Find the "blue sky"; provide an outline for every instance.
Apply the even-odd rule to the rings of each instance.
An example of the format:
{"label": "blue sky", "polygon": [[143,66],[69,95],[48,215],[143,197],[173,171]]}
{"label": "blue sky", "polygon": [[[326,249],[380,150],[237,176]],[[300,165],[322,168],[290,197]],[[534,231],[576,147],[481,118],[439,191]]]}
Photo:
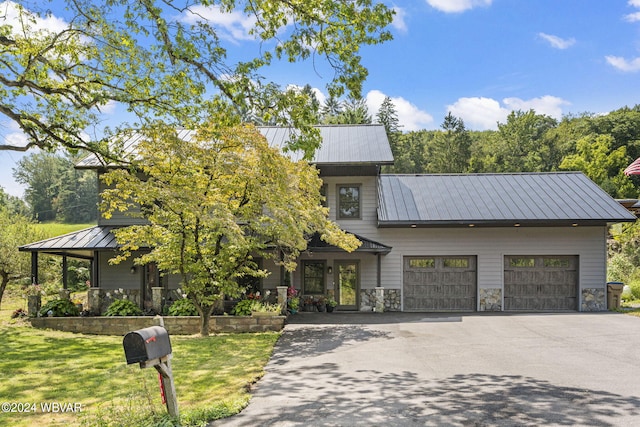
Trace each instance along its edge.
{"label": "blue sky", "polygon": [[[462,119],[470,130],[496,129],[496,122],[503,122],[510,111],[532,109],[559,119],[565,114],[600,113],[640,103],[640,0],[399,0],[386,3],[397,11],[391,30],[395,39],[383,45],[362,48],[363,63],[370,71],[362,93],[374,115],[385,96],[391,97],[396,107],[403,130],[438,129],[448,111]],[[278,63],[265,71],[265,75],[282,86],[311,84],[323,100],[331,71],[324,65]],[[218,24],[221,31],[239,53],[254,52],[260,46],[246,34],[253,22],[240,14],[222,15],[210,10],[208,16]],[[9,193],[19,195],[23,190],[13,182],[11,169],[21,154],[0,152],[0,183]],[[16,137],[8,123],[3,122],[4,138]],[[54,17],[47,25],[64,25],[64,17]],[[118,108],[108,112],[117,118]]]}

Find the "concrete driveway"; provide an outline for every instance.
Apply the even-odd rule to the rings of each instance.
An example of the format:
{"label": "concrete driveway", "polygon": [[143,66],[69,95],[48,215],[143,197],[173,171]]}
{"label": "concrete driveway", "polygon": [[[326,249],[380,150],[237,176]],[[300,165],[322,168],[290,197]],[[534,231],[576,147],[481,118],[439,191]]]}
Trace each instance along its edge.
{"label": "concrete driveway", "polygon": [[256,384],[250,405],[239,415],[212,424],[218,426],[504,426],[536,425],[640,426],[640,318],[613,313],[600,313],[497,315],[433,315],[409,313],[313,314],[302,313],[291,318],[266,369],[266,375]]}

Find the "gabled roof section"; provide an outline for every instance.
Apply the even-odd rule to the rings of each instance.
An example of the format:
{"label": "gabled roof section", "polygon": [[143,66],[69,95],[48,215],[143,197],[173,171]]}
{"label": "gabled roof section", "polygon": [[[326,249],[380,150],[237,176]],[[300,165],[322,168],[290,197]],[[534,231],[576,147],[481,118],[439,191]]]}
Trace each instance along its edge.
{"label": "gabled roof section", "polygon": [[79,255],[88,257],[92,256],[93,251],[110,250],[116,250],[118,247],[115,237],[111,231],[118,227],[108,226],[97,226],[55,237],[32,243],[19,247],[19,251],[40,252],[58,254],[66,253],[72,255]]}
{"label": "gabled roof section", "polygon": [[455,226],[503,226],[534,225],[539,226],[598,225],[615,222],[635,221],[635,216],[617,202],[581,172],[563,172],[559,173],[461,174],[415,175],[381,175],[379,181],[378,226],[384,227],[414,226],[418,227]]}
{"label": "gabled roof section", "polygon": [[[323,142],[316,152],[311,163],[318,165],[384,165],[393,163],[393,157],[387,136],[383,125],[323,125],[318,127]],[[271,146],[283,149],[292,136],[299,132],[293,128],[281,127],[262,126],[257,128],[265,137]],[[141,138],[141,134],[135,133],[124,138],[121,142],[125,153],[129,154],[134,153],[137,145]],[[94,155],[90,155],[77,163],[76,167],[82,169],[92,169],[106,166]],[[182,130],[177,134],[182,140],[189,141],[195,136],[195,131]],[[301,160],[304,155],[300,152],[286,152],[288,156],[295,161]],[[107,166],[117,166],[113,164]]]}
{"label": "gabled roof section", "polygon": [[[366,252],[384,254],[388,254],[392,249],[392,247],[366,238],[358,234],[352,233],[362,243],[360,247],[356,249],[356,252]],[[345,251],[322,240],[319,233],[314,233],[308,241],[307,251],[314,252],[343,252]]]}

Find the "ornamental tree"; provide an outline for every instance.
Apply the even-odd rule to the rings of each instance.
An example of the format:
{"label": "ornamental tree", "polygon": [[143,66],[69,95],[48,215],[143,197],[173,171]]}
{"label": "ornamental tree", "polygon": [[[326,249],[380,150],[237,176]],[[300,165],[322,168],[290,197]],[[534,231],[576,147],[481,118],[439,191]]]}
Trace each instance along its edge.
{"label": "ornamental tree", "polygon": [[116,169],[102,176],[109,188],[102,193],[101,209],[107,218],[117,210],[147,221],[147,225],[134,225],[114,231],[122,252],[111,261],[117,263],[132,256],[132,252],[142,248],[150,248],[149,252],[133,260],[138,264],[155,262],[164,273],[179,274],[182,280],[181,287],[194,302],[200,315],[200,334],[208,335],[209,318],[217,302],[226,295],[237,297],[242,292],[237,280],[244,276],[265,277],[268,272],[259,268],[253,257],[271,258],[290,272],[295,269],[297,256],[306,248],[308,237],[318,232],[324,240],[347,251],[355,250],[361,244],[354,236],[346,233],[328,219],[328,209],[321,206],[320,190],[322,183],[316,168],[303,161],[294,162],[268,143],[253,125],[222,126],[211,124],[181,139],[177,133],[163,126],[147,130],[137,147],[131,169]]}
{"label": "ornamental tree", "polygon": [[[274,101],[270,91],[272,87],[261,74],[274,61],[296,62],[308,60],[310,65],[329,64],[327,88],[334,97],[349,91],[360,97],[361,84],[368,74],[359,54],[361,46],[381,43],[392,37],[385,27],[391,22],[393,13],[389,8],[372,0],[341,1],[337,0],[274,1],[268,0],[23,0],[0,2],[0,117],[22,132],[23,142],[9,138],[0,144],[0,150],[26,150],[32,147],[53,150],[62,147],[72,150],[85,149],[118,159],[119,152],[107,141],[124,129],[139,128],[159,118],[175,126],[195,128],[216,111],[221,103],[234,106],[236,112],[257,111],[265,115],[260,120],[298,127],[307,138],[291,139],[292,148],[313,149],[319,142],[319,136],[311,131],[316,118],[307,108],[309,100],[304,92],[292,90],[281,92]],[[118,106],[132,114],[132,123],[120,122],[117,129],[104,129],[105,112]]]}

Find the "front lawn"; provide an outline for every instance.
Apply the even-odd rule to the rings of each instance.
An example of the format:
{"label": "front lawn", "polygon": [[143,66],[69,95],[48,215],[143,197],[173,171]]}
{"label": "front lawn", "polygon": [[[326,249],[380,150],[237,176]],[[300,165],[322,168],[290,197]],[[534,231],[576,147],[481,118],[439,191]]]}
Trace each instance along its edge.
{"label": "front lawn", "polygon": [[[9,320],[10,307],[3,307],[0,317],[0,341],[4,350],[0,361],[0,403],[4,404],[0,416],[0,425],[23,426],[131,426],[154,425],[166,419],[166,409],[161,405],[157,371],[153,368],[141,370],[138,365],[126,365],[121,336],[95,336],[34,329],[24,321]],[[248,403],[250,386],[263,375],[263,369],[280,334],[274,333],[224,334],[205,338],[172,336],[173,357],[172,364],[182,421],[182,425],[196,425],[208,420],[228,416],[239,412]],[[156,420],[146,425],[146,420]]]}

